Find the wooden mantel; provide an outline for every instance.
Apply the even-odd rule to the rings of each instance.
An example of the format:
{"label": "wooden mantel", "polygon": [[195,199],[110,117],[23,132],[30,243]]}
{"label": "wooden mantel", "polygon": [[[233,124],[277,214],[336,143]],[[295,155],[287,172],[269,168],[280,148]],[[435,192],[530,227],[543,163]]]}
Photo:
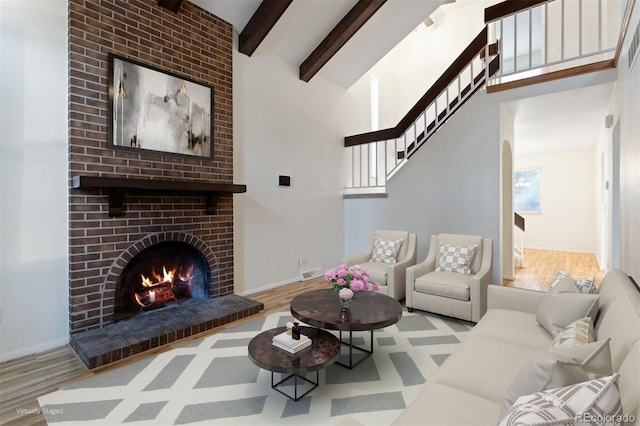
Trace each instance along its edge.
{"label": "wooden mantel", "polygon": [[202,194],[206,195],[206,214],[214,214],[216,205],[221,197],[226,194],[243,193],[247,190],[246,185],[234,184],[212,183],[200,181],[173,181],[149,179],[106,177],[74,176],[72,179],[72,187],[75,189],[85,189],[90,188],[109,189],[109,216],[120,216],[122,213],[122,207],[125,196],[129,190],[158,191],[172,191]]}

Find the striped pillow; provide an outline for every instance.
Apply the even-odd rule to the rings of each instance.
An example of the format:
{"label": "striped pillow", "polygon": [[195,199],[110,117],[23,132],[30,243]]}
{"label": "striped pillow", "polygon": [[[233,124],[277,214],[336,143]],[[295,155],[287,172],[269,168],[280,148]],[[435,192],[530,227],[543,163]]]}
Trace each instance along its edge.
{"label": "striped pillow", "polygon": [[551,344],[550,349],[569,348],[578,345],[584,345],[595,341],[595,330],[590,317],[584,317],[573,322],[563,329],[554,339]]}
{"label": "striped pillow", "polygon": [[623,413],[618,385],[619,373],[614,375],[568,386],[535,393],[520,397],[499,424],[499,426],[532,425],[589,424],[596,419],[606,419],[608,424],[622,424]]}

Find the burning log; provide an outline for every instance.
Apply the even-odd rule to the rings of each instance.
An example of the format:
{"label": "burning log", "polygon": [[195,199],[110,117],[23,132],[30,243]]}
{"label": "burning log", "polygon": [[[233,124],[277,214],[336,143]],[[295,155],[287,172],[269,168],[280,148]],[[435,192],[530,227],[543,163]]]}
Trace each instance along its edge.
{"label": "burning log", "polygon": [[158,281],[154,282],[149,278],[141,274],[141,287],[134,291],[133,295],[135,302],[143,308],[151,308],[160,307],[171,302],[177,302],[178,297],[188,298],[191,297],[191,286],[193,266],[188,269],[188,273],[184,277],[182,273],[176,276],[176,269],[168,271],[163,265],[163,275],[153,273],[153,278]]}

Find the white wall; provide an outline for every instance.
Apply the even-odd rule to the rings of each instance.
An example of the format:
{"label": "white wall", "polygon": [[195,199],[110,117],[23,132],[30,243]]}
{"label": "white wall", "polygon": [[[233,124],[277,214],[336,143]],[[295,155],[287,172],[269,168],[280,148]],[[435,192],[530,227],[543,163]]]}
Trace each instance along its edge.
{"label": "white wall", "polygon": [[524,244],[526,248],[593,253],[597,252],[596,189],[596,155],[594,150],[586,150],[530,156],[515,156],[515,170],[537,168],[541,170],[541,213],[532,213],[518,212],[526,219]]}
{"label": "white wall", "polygon": [[[343,254],[344,233],[342,191],[346,182],[344,136],[369,125],[368,98],[362,105],[355,96],[317,75],[308,84],[298,79],[298,65],[309,52],[300,51],[295,39],[284,30],[295,25],[289,19],[299,19],[311,12],[305,8],[322,7],[319,3],[294,2],[290,7],[297,10],[285,14],[252,56],[248,57],[234,50],[234,181],[247,185],[247,193],[234,196],[235,272],[236,293],[249,294],[289,282],[298,281],[300,272],[320,266],[324,271],[338,264]],[[288,188],[276,186],[278,175],[291,175],[292,186]],[[298,256],[303,257],[303,264],[298,266]]]}
{"label": "white wall", "polygon": [[[484,0],[480,1],[465,1],[441,6],[433,15],[436,23],[428,27],[421,24],[407,36],[388,54],[383,58],[351,88],[352,92],[368,96],[370,74],[376,75],[379,80],[379,96],[380,114],[379,121],[381,129],[395,126],[478,34],[484,27],[484,8],[496,3],[496,0]],[[360,129],[357,133],[369,131],[369,128]]]}
{"label": "white wall", "polygon": [[1,34],[1,69],[0,88],[1,92],[0,195],[0,300],[1,314],[0,337],[0,362],[68,343],[67,168],[67,61],[66,21],[67,1],[0,1]]}
{"label": "white wall", "polygon": [[640,8],[636,2],[629,26],[629,30],[623,45],[617,71],[617,81],[611,106],[611,112],[614,116],[614,125],[619,122],[620,134],[620,217],[621,232],[620,251],[620,269],[635,278],[636,282],[640,283],[640,264],[639,260],[640,246],[640,192],[640,58],[636,58],[634,67],[630,70],[628,66],[628,51],[633,34],[640,21]]}

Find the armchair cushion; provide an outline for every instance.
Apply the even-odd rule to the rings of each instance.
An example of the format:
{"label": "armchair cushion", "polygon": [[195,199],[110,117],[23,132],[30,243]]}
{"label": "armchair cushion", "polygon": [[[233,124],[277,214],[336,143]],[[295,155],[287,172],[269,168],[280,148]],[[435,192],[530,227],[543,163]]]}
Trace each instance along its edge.
{"label": "armchair cushion", "polygon": [[372,262],[379,262],[387,264],[396,264],[398,252],[402,244],[403,239],[391,240],[386,240],[375,237],[374,242],[374,246],[372,256],[370,260]]}
{"label": "armchair cushion", "polygon": [[363,269],[369,272],[370,276],[369,280],[377,282],[382,285],[387,285],[388,278],[387,276],[389,269],[389,265],[385,263],[379,262],[369,262],[365,263],[362,263],[361,266]]}
{"label": "armchair cushion", "polygon": [[448,244],[440,243],[439,246],[439,258],[437,271],[452,272],[467,275],[471,275],[471,270],[470,268],[477,245],[467,246],[452,246]]}
{"label": "armchair cushion", "polygon": [[416,278],[415,283],[415,290],[421,292],[451,298],[467,301],[470,300],[470,286],[472,278],[468,275],[463,275],[458,273],[450,272],[435,271]]}

